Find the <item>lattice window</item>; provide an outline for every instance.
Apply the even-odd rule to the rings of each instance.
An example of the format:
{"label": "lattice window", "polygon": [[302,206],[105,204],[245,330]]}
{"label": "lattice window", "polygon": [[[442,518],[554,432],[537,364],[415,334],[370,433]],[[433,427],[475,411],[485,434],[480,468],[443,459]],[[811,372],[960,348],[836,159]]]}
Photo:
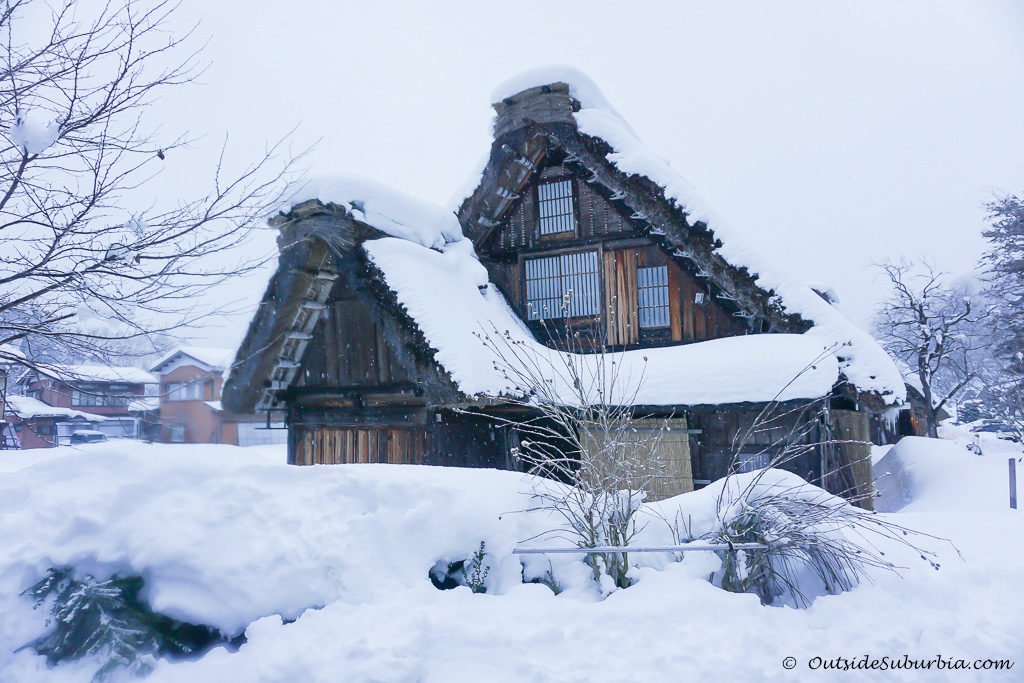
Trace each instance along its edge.
{"label": "lattice window", "polygon": [[755,471],[766,468],[770,465],[770,455],[764,451],[757,453],[742,453],[738,454],[738,471],[742,473]]}
{"label": "lattice window", "polygon": [[539,184],[538,189],[539,231],[541,235],[549,235],[563,233],[576,233],[576,222],[574,206],[573,186],[571,179],[565,179]]}
{"label": "lattice window", "polygon": [[600,303],[598,260],[597,251],[587,251],[525,260],[526,280],[526,307],[528,320],[551,319],[597,315]]}
{"label": "lattice window", "polygon": [[641,329],[669,327],[669,307],[668,274],[667,266],[657,266],[655,267],[638,267],[638,295],[639,325]]}

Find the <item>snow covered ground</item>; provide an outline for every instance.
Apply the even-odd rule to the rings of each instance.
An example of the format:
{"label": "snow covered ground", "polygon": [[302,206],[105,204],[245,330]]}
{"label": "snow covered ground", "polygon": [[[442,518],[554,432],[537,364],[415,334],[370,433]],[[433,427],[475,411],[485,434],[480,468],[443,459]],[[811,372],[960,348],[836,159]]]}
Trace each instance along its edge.
{"label": "snow covered ground", "polygon": [[[142,445],[126,441],[0,455],[0,681],[88,680],[96,666],[85,662],[48,669],[43,658],[19,647],[45,631],[45,614],[18,594],[56,565],[69,564],[98,575],[130,571],[145,576],[150,605],[171,616],[210,624],[229,632],[244,630],[248,641],[235,653],[218,647],[196,662],[159,662],[150,681],[482,681],[785,680],[1024,680],[1024,512],[1007,506],[1007,457],[1022,450],[984,434],[980,457],[962,447],[973,438],[955,433],[942,443],[908,439],[885,457],[904,451],[913,499],[890,519],[953,541],[960,554],[945,542],[928,542],[942,562],[938,571],[900,546],[884,547],[890,558],[907,568],[900,577],[881,572],[849,593],[818,598],[808,610],[762,606],[755,596],[726,593],[704,580],[719,562],[712,553],[690,552],[681,563],[645,555],[635,585],[602,598],[587,581],[588,569],[571,555],[553,558],[551,568],[565,590],[556,596],[546,585],[522,583],[520,562],[510,551],[518,543],[555,523],[543,513],[522,513],[531,482],[519,473],[387,465],[288,467],[280,447]],[[859,659],[866,655],[878,658],[1011,659],[1017,663],[1011,671],[838,672],[808,669],[814,657]],[[484,540],[491,565],[486,595],[465,587],[439,592],[427,577],[436,561],[464,559]],[[697,491],[665,503],[700,515],[709,497]],[[666,526],[653,519],[644,541],[667,542]],[[529,573],[543,573],[548,561],[537,557]],[[793,671],[783,667],[785,657],[796,658]]]}

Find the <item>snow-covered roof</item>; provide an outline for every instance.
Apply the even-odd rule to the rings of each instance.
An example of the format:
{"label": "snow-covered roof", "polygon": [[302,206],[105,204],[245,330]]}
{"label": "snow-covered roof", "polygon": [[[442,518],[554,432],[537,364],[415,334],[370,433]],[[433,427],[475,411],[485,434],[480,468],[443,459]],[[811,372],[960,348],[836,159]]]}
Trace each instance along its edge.
{"label": "snow-covered roof", "polygon": [[126,407],[128,412],[145,412],[159,409],[159,396],[147,396],[130,400]]}
{"label": "snow-covered roof", "polygon": [[435,204],[423,201],[400,192],[371,179],[356,174],[313,178],[300,189],[282,209],[285,213],[293,206],[309,200],[319,200],[324,203],[333,203],[344,207],[357,219],[389,235],[418,243],[427,247],[439,247],[446,243],[462,239],[462,230],[455,213]]}
{"label": "snow-covered roof", "polygon": [[[769,260],[745,246],[744,233],[710,211],[691,185],[666,162],[646,148],[591,81],[575,70],[558,68],[525,73],[494,91],[512,120],[540,126],[513,96],[528,88],[562,84],[557,90],[579,101],[580,108],[563,106],[552,113],[562,135],[567,121],[585,136],[599,138],[612,148],[605,161],[623,178],[643,178],[671,217],[673,230],[715,231],[714,258],[728,278],[731,271],[741,274],[733,283],[745,284],[795,322],[776,330],[809,330],[801,334],[760,334],[627,352],[621,356],[633,375],[646,377],[635,402],[652,405],[686,405],[819,397],[828,394],[839,379],[891,406],[904,400],[905,388],[900,373],[876,341],[805,284],[793,282]],[[434,352],[434,358],[464,395],[491,394],[509,389],[478,333],[511,333],[532,354],[559,354],[536,341],[489,279],[454,214],[360,177],[314,182],[295,195],[293,209],[275,219],[280,229],[310,219],[310,230],[341,255],[360,244]],[[249,405],[255,392],[265,402],[281,389],[267,386],[300,301],[313,295],[313,275],[292,276],[287,273],[314,272],[325,262],[323,253],[306,246],[281,253],[281,269],[272,281],[242,347],[245,355],[225,385],[225,400],[233,409]],[[533,169],[535,165],[515,150],[507,151],[498,139],[491,151]],[[354,219],[392,237],[368,236],[350,228]],[[556,88],[539,88],[538,97],[554,98]],[[489,163],[483,177],[501,173]],[[474,195],[487,190],[488,184],[479,182]],[[276,377],[272,384],[286,385],[292,380]],[[497,226],[496,215],[483,225]],[[558,144],[557,136],[543,142]]]}
{"label": "snow-covered roof", "polygon": [[87,420],[91,422],[107,421],[107,417],[68,408],[51,406],[35,398],[17,395],[7,395],[6,400],[6,406],[5,411],[13,414],[24,420],[47,417],[60,418],[78,418]]}
{"label": "snow-covered roof", "polygon": [[[539,343],[521,322],[497,288],[488,284],[487,272],[475,257],[468,239],[446,245],[440,252],[403,240],[388,238],[365,242],[363,248],[436,353],[434,358],[450,374],[460,390],[467,395],[513,393],[521,387],[512,387],[495,366],[515,362],[510,354],[499,356],[495,345],[487,343],[482,336],[508,335],[518,346],[520,354],[541,360],[531,364],[550,374],[567,404],[574,399],[570,384],[555,370],[564,366],[563,354]],[[610,356],[618,365],[620,382],[612,390],[627,395],[631,402],[644,405],[686,405],[755,402],[819,397],[829,393],[838,377],[837,361],[819,338],[804,335],[776,334],[732,337],[681,346],[633,350]],[[577,356],[575,363],[583,362],[587,377],[596,377],[599,355]]]}
{"label": "snow-covered roof", "polygon": [[728,263],[759,275],[758,284],[763,289],[776,291],[785,309],[814,324],[808,334],[818,337],[827,345],[839,345],[840,368],[848,382],[861,391],[879,394],[889,405],[906,399],[903,378],[889,356],[873,338],[805,284],[792,281],[784,272],[761,253],[749,247],[744,228],[732,224],[709,206],[692,185],[662,157],[652,152],[608,102],[593,81],[576,69],[566,66],[549,66],[525,72],[502,83],[492,94],[492,102],[498,102],[528,89],[558,83],[566,84],[572,97],[579,102],[580,108],[572,115],[580,132],[605,141],[614,149],[607,157],[608,161],[625,174],[646,177],[662,188],[666,199],[686,213],[689,223],[704,222],[724,244],[717,250]]}
{"label": "snow-covered roof", "polygon": [[179,346],[168,352],[150,367],[150,371],[156,373],[161,372],[163,367],[181,356],[186,356],[197,362],[205,369],[215,371],[223,371],[231,366],[236,349],[230,348],[191,346]]}
{"label": "snow-covered roof", "polygon": [[147,371],[139,368],[128,366],[114,366],[98,364],[68,365],[54,364],[34,364],[41,374],[64,381],[75,382],[131,383],[138,384],[157,383],[158,379]]}

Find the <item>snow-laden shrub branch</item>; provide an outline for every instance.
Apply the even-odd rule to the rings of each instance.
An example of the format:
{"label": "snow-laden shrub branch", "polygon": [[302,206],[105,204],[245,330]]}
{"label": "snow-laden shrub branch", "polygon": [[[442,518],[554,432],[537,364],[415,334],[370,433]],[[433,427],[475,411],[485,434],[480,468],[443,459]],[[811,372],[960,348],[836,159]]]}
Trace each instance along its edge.
{"label": "snow-laden shrub branch", "polygon": [[[563,483],[535,486],[532,492],[537,507],[554,513],[565,525],[546,535],[563,538],[578,547],[629,546],[643,528],[640,513],[644,499],[664,472],[665,464],[659,448],[665,434],[671,429],[669,419],[638,415],[633,407],[644,378],[645,363],[637,372],[633,364],[622,363],[621,354],[608,351],[592,333],[569,323],[562,327],[542,319],[547,335],[569,353],[539,354],[521,338],[494,328],[479,332],[479,337],[497,359],[493,366],[506,383],[507,390],[495,400],[521,411],[515,419],[492,415],[492,419],[515,430],[519,440],[512,452],[523,469]],[[595,580],[605,592],[630,585],[628,553],[588,554]],[[646,418],[642,438],[638,437],[637,420]],[[567,313],[573,292],[569,291],[562,305]]]}

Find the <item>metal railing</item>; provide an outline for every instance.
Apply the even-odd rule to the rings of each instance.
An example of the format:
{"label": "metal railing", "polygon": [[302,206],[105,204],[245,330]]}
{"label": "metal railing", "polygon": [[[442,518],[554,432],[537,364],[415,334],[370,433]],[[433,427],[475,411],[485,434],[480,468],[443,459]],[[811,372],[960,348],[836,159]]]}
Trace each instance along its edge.
{"label": "metal railing", "polygon": [[584,548],[516,548],[511,552],[516,555],[537,554],[591,554],[614,553],[706,551],[766,550],[770,548],[769,544],[755,543],[693,543],[669,546],[603,546]]}

